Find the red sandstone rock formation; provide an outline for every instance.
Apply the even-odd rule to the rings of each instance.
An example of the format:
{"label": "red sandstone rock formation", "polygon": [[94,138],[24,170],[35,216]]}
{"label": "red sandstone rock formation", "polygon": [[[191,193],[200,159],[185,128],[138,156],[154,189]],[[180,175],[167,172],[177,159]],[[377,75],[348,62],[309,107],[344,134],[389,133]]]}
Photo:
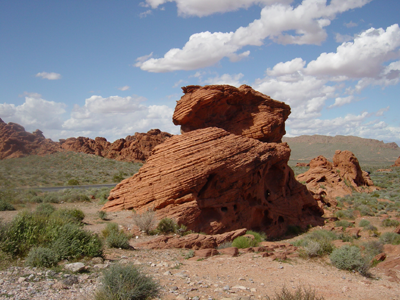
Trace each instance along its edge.
{"label": "red sandstone rock formation", "polygon": [[308,190],[313,194],[314,198],[321,202],[321,205],[336,206],[337,202],[334,198],[339,197],[343,197],[351,194],[353,189],[358,192],[369,192],[377,189],[370,178],[368,173],[361,170],[358,160],[351,151],[343,151],[337,150],[333,158],[333,163],[329,162],[325,157],[319,156],[310,161],[310,169],[306,172],[297,176],[297,180],[306,184]]}
{"label": "red sandstone rock formation", "polygon": [[203,87],[197,86],[189,86],[181,88],[185,94],[178,102],[173,117],[173,121],[175,125],[181,125],[181,132],[187,132],[197,129],[209,127],[217,127],[222,128],[229,132],[266,142],[281,142],[282,138],[285,133],[285,122],[290,113],[290,107],[284,103],[274,100],[267,96],[254,90],[249,86],[243,85],[238,88],[227,85],[211,85]]}
{"label": "red sandstone rock formation", "polygon": [[121,139],[117,140],[112,143],[108,142],[105,138],[98,137],[94,140],[89,138],[81,137],[75,138],[71,138],[64,140],[60,140],[61,147],[68,151],[81,152],[89,154],[93,154],[112,159],[124,161],[145,161],[150,156],[151,152],[155,146],[162,143],[168,138],[172,136],[171,134],[156,129],[152,129],[146,133],[137,133],[133,136],[127,136],[126,139]]}
{"label": "red sandstone rock formation", "polygon": [[150,155],[154,147],[173,135],[154,128],[146,133],[136,133],[132,136],[127,136],[126,139],[120,139],[112,143],[108,142],[105,138],[97,137],[94,140],[86,137],[62,139],[58,143],[45,138],[39,129],[32,133],[26,132],[21,125],[11,122],[7,124],[0,119],[0,159],[22,157],[30,155],[44,155],[62,151],[70,151],[96,155],[108,158],[124,161],[139,161],[144,162]]}
{"label": "red sandstone rock formation", "polygon": [[276,236],[285,233],[288,225],[297,225],[304,227],[310,224],[321,224],[320,216],[322,212],[306,187],[295,180],[293,172],[287,164],[290,154],[290,150],[286,143],[264,143],[254,139],[229,133],[221,128],[213,127],[191,131],[168,139],[162,144],[156,147],[145,165],[132,177],[121,182],[111,191],[109,200],[102,209],[113,211],[124,209],[134,209],[139,212],[152,208],[156,211],[159,218],[169,217],[197,232],[203,232],[214,234],[245,228],[264,231],[269,236]]}
{"label": "red sandstone rock formation", "polygon": [[397,159],[394,164],[394,165],[391,166],[394,167],[399,167],[400,165],[400,157],[398,158]]}
{"label": "red sandstone rock formation", "polygon": [[24,128],[21,125],[11,122],[7,124],[0,118],[0,159],[15,158],[30,155],[42,155],[54,153],[60,151],[60,147],[57,143],[45,138],[40,130],[36,130],[35,132],[31,133],[26,132]]}

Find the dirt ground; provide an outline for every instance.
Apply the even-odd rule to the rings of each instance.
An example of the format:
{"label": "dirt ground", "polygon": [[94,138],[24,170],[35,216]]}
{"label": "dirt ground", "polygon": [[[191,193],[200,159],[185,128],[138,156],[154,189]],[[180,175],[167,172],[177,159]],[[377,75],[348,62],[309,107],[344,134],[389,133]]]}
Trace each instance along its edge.
{"label": "dirt ground", "polygon": [[[95,232],[100,233],[108,222],[116,222],[134,235],[129,244],[134,248],[130,250],[112,249],[106,249],[105,254],[106,262],[132,263],[141,267],[155,278],[162,285],[162,299],[264,299],[266,295],[273,296],[284,287],[293,292],[297,287],[304,287],[314,289],[317,296],[322,296],[326,299],[400,299],[400,246],[393,246],[385,247],[387,259],[370,270],[372,275],[369,279],[355,272],[344,271],[336,268],[331,265],[328,257],[312,259],[306,259],[299,257],[295,257],[282,261],[275,261],[258,253],[246,253],[233,258],[227,255],[218,255],[204,259],[196,257],[187,259],[190,250],[182,249],[154,250],[139,248],[138,244],[153,238],[148,236],[142,235],[133,227],[132,212],[128,211],[109,213],[106,222],[98,217],[98,211],[102,206],[96,201],[90,203],[75,203],[55,204],[55,208],[66,207],[73,207],[81,209],[86,215],[84,221],[86,229]],[[11,220],[18,212],[0,212],[0,218],[7,222]],[[381,218],[377,217],[366,218],[374,225],[380,224]],[[361,235],[360,240],[369,240],[368,236]],[[31,205],[26,209],[34,209],[36,205]],[[278,243],[287,243],[291,240],[283,240]],[[333,224],[327,224],[325,228],[330,228]]]}

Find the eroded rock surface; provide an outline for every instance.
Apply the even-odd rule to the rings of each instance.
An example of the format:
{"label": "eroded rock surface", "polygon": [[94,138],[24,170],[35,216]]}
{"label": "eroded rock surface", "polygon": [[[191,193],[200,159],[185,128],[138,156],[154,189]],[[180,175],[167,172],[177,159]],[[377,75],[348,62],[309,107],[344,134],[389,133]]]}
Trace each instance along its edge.
{"label": "eroded rock surface", "polygon": [[181,132],[188,132],[197,129],[209,127],[217,127],[222,128],[229,132],[266,142],[281,142],[282,138],[285,133],[285,122],[290,113],[290,107],[284,103],[272,99],[268,96],[254,90],[249,86],[243,85],[238,88],[227,85],[211,85],[203,87],[197,86],[189,86],[181,88],[185,94],[178,102],[173,117],[173,121],[175,125],[181,125]]}
{"label": "eroded rock surface", "polygon": [[14,158],[23,157],[29,155],[45,155],[61,151],[60,147],[57,143],[45,138],[40,130],[36,130],[35,132],[31,133],[25,131],[24,127],[18,124],[10,122],[7,124],[0,118],[0,159]]}
{"label": "eroded rock surface", "polygon": [[220,128],[212,127],[191,131],[168,139],[162,144],[156,147],[145,165],[132,177],[121,182],[111,191],[109,199],[103,209],[110,211],[126,209],[134,209],[139,212],[154,208],[159,218],[169,217],[197,232],[205,232],[211,234],[221,233],[242,228],[246,228],[265,231],[268,236],[276,236],[284,233],[289,225],[297,225],[304,227],[310,224],[320,224],[322,212],[306,187],[295,180],[293,172],[287,165],[290,154],[290,150],[286,143],[264,143],[254,139],[232,134]]}
{"label": "eroded rock surface", "polygon": [[337,205],[336,197],[343,197],[351,194],[353,190],[360,192],[370,192],[377,189],[374,185],[367,172],[361,170],[361,168],[357,159],[351,151],[343,151],[337,150],[333,158],[333,163],[329,162],[325,157],[319,156],[310,161],[310,169],[306,172],[297,176],[298,181],[306,184],[307,188],[322,205],[335,206]]}
{"label": "eroded rock surface", "polygon": [[394,164],[394,165],[391,166],[395,167],[400,167],[400,157],[398,157]]}

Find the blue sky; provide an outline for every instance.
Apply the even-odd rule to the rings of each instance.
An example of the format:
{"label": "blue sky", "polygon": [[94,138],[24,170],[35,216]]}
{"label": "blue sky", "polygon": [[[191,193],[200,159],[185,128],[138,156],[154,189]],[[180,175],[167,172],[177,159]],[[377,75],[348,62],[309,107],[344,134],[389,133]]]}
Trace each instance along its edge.
{"label": "blue sky", "polygon": [[400,143],[400,85],[400,33],[399,22],[400,0],[302,0],[217,0],[74,1],[13,0],[0,2],[0,117],[6,122],[17,122],[30,131],[41,129],[45,136],[55,140],[74,136],[105,137],[110,141],[154,128],[176,134],[180,129],[171,122],[176,101],[182,96],[181,86],[214,84],[249,85],[257,90],[291,106],[292,112],[286,124],[288,137],[305,134],[350,135]]}

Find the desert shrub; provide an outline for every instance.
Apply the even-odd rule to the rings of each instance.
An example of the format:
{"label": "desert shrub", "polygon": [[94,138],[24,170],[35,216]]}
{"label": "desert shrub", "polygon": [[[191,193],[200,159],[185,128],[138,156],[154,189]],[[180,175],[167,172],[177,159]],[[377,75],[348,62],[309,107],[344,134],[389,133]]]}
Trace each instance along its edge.
{"label": "desert shrub", "polygon": [[14,206],[9,203],[9,202],[2,200],[0,200],[0,211],[10,211],[15,210]]}
{"label": "desert shrub", "polygon": [[363,252],[367,258],[369,260],[370,260],[377,255],[383,252],[383,246],[382,242],[374,240],[375,241],[369,241],[362,244],[362,245],[364,248]]}
{"label": "desert shrub", "polygon": [[102,242],[97,234],[93,234],[89,232],[82,229],[78,224],[68,223],[63,226],[56,229],[54,233],[53,241],[49,247],[56,252],[60,260],[63,259],[78,258],[86,256],[91,257],[101,256],[103,252],[102,251]]}
{"label": "desert shrub", "polygon": [[335,216],[339,218],[352,219],[354,219],[353,210],[340,210],[335,212]]}
{"label": "desert shrub", "polygon": [[289,225],[286,232],[286,235],[298,235],[302,233],[303,233],[303,229],[300,226],[296,225]]}
{"label": "desert shrub", "polygon": [[364,219],[360,220],[360,221],[358,226],[361,227],[365,227],[369,225],[370,225],[370,221]]}
{"label": "desert shrub", "polygon": [[261,242],[266,240],[267,239],[267,235],[266,237],[265,233],[261,232],[261,233],[250,230],[249,230],[245,233],[248,234],[249,234],[254,236],[254,240],[258,243],[257,244]]}
{"label": "desert shrub", "polygon": [[338,238],[336,234],[333,232],[325,230],[314,230],[314,231],[307,233],[303,238],[298,240],[292,244],[296,246],[300,246],[304,248],[304,254],[309,257],[324,256],[322,255],[328,254],[332,252],[334,248],[332,241]]}
{"label": "desert shrub", "polygon": [[400,223],[399,221],[388,218],[382,221],[382,226],[387,227],[397,227]]}
{"label": "desert shrub", "polygon": [[188,259],[194,257],[195,253],[195,251],[193,250],[189,250],[185,255],[185,259]]}
{"label": "desert shrub", "polygon": [[333,250],[329,257],[333,265],[339,269],[348,270],[357,270],[360,274],[365,275],[367,274],[369,267],[369,261],[362,256],[360,249],[356,246],[350,246],[346,245],[342,247],[334,250]]}
{"label": "desert shrub", "polygon": [[336,222],[335,221],[335,225],[338,227],[343,227],[343,229],[350,227],[353,227],[354,226],[353,223],[350,222],[346,220],[340,220]]}
{"label": "desert shrub", "polygon": [[107,218],[107,213],[104,211],[100,210],[99,212],[98,210],[98,215],[101,220],[106,220]]}
{"label": "desert shrub", "polygon": [[385,244],[399,245],[400,243],[400,235],[396,233],[392,232],[384,232],[380,237],[380,241]]}
{"label": "desert shrub", "polygon": [[34,196],[28,200],[30,201],[28,202],[35,203],[40,203],[44,202],[43,199],[43,198],[44,197],[40,196],[36,195],[38,196]]}
{"label": "desert shrub", "polygon": [[370,207],[366,205],[361,205],[356,208],[361,212],[359,213],[363,216],[374,216],[375,214],[371,208],[372,207]]}
{"label": "desert shrub", "polygon": [[292,292],[290,291],[284,286],[280,292],[275,292],[275,296],[272,298],[268,296],[267,295],[266,299],[271,300],[322,300],[325,298],[316,296],[315,291],[314,289],[302,287],[298,287],[297,289]]}
{"label": "desert shrub", "polygon": [[36,267],[42,267],[49,268],[54,266],[57,265],[58,261],[58,257],[56,253],[52,250],[48,248],[42,247],[33,247],[35,248],[31,248],[28,254],[25,262],[27,266]]}
{"label": "desert shrub", "polygon": [[225,242],[221,244],[217,247],[217,249],[221,249],[228,248],[232,247],[232,242]]}
{"label": "desert shrub", "polygon": [[79,185],[79,181],[76,179],[69,179],[66,184],[66,185],[71,186],[75,185]]}
{"label": "desert shrub", "polygon": [[156,228],[156,230],[160,233],[164,234],[173,233],[177,231],[178,227],[177,223],[172,219],[168,218],[164,218],[160,220]]}
{"label": "desert shrub", "polygon": [[65,209],[60,209],[55,211],[51,216],[51,218],[55,219],[57,218],[65,220],[67,222],[72,222],[79,223],[83,220],[85,216],[82,210],[77,209],[73,209],[63,208]]}
{"label": "desert shrub", "polygon": [[45,203],[60,203],[60,201],[58,197],[53,193],[49,193],[45,195],[44,194],[43,201]]}
{"label": "desert shrub", "polygon": [[232,243],[232,247],[241,248],[245,248],[254,247],[258,245],[258,241],[257,243],[256,239],[252,239],[249,237],[244,236],[240,236],[236,238],[235,238]]}
{"label": "desert shrub", "polygon": [[49,216],[56,210],[51,204],[47,203],[40,203],[36,208],[35,212],[39,214],[46,215],[44,216]]}
{"label": "desert shrub", "polygon": [[105,271],[101,280],[102,284],[95,294],[95,300],[144,300],[154,298],[160,295],[160,285],[154,281],[152,277],[148,276],[141,270],[132,265],[123,265],[115,264]]}
{"label": "desert shrub", "polygon": [[125,234],[124,230],[120,230],[118,224],[114,223],[108,223],[105,228],[102,232],[102,234],[105,239],[107,245],[111,248],[116,248],[129,249],[129,236]]}
{"label": "desert shrub", "polygon": [[133,217],[133,221],[136,226],[140,228],[139,229],[147,234],[155,227],[156,221],[155,214],[154,210],[150,209],[145,212],[141,214],[134,212]]}

